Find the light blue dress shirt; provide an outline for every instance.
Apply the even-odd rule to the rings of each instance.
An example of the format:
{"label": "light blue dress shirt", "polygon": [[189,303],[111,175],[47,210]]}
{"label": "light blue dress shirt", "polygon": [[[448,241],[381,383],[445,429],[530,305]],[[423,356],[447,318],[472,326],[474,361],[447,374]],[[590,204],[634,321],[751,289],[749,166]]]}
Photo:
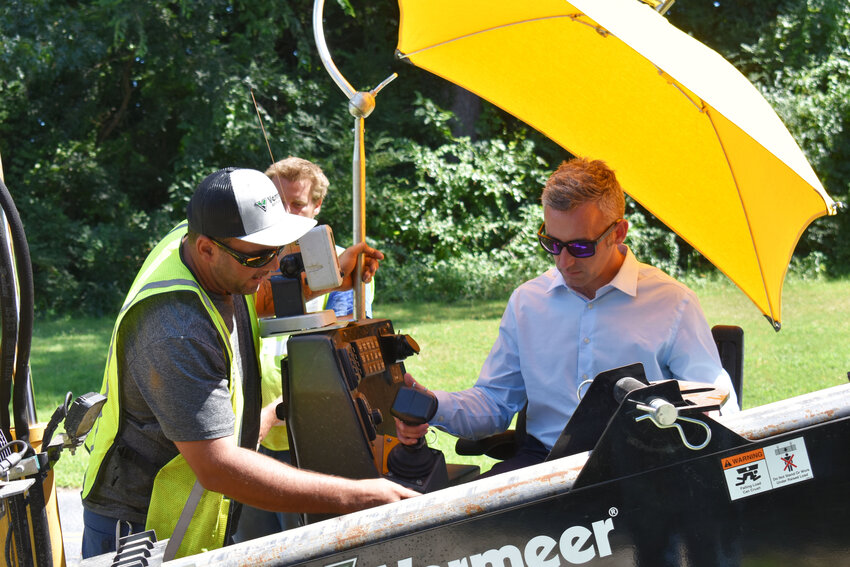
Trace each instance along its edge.
{"label": "light blue dress shirt", "polygon": [[578,385],[604,371],[638,362],[643,363],[648,380],[653,381],[673,378],[715,384],[729,390],[730,396],[722,413],[737,411],[737,400],[729,377],[723,369],[707,322],[694,292],[657,268],[639,262],[625,245],[626,257],[617,275],[590,300],[569,288],[555,267],[513,291],[500,324],[499,334],[474,387],[460,392],[435,392],[439,402],[438,412],[430,423],[460,437],[476,439],[505,431],[514,416],[528,401],[527,432],[551,449],[579,402],[577,391]]}

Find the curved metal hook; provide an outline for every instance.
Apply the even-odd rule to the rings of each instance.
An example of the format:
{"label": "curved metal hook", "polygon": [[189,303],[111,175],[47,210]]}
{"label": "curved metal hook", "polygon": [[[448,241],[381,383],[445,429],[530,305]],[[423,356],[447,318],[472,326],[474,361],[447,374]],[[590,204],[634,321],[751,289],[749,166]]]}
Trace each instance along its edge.
{"label": "curved metal hook", "polygon": [[374,98],[388,83],[395,79],[398,75],[394,72],[371,91],[358,91],[349,83],[336,66],[328,49],[324,35],[322,19],[323,15],[324,0],[315,0],[313,12],[313,32],[320,58],[327,72],[349,100],[349,111],[355,118],[364,118],[369,116],[375,106]]}
{"label": "curved metal hook", "polygon": [[662,424],[655,420],[651,414],[645,414],[634,419],[638,422],[646,419],[650,419],[654,425],[661,429],[674,428],[678,431],[680,437],[683,443],[688,449],[696,451],[705,448],[709,443],[712,437],[712,433],[710,427],[705,423],[695,419],[682,416],[678,416],[677,420],[686,421],[701,426],[706,432],[706,438],[704,442],[698,445],[691,444],[686,438],[682,428],[678,423],[674,423],[667,425]]}
{"label": "curved metal hook", "polygon": [[[394,73],[369,92],[357,92],[344,77],[333,62],[325,40],[322,21],[324,0],[314,0],[313,19],[313,32],[320,58],[326,70],[348,99],[348,111],[355,118],[354,131],[354,149],[352,162],[352,174],[353,240],[356,245],[365,241],[365,172],[364,121],[375,108],[375,95],[398,75]],[[365,318],[365,285],[362,281],[363,259],[361,254],[357,260],[354,272],[354,314],[357,321]]]}
{"label": "curved metal hook", "polygon": [[587,385],[589,386],[592,383],[593,379],[589,379],[580,383],[577,389],[576,393],[579,400],[580,402],[583,398],[582,389],[583,388]]}
{"label": "curved metal hook", "polygon": [[345,78],[334,64],[326,43],[322,23],[324,0],[315,0],[313,12],[313,26],[314,36],[319,54],[322,62],[326,70],[348,99],[351,100],[357,92]]}

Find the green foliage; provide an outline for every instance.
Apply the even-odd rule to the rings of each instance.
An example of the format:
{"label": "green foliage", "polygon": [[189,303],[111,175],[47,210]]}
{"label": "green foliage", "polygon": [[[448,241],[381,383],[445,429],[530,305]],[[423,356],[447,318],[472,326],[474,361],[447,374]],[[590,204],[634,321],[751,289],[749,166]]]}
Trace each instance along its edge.
{"label": "green foliage", "polygon": [[[850,4],[845,0],[758,0],[747,2],[712,1],[678,2],[671,11],[671,20],[726,56],[758,87],[773,106],[803,150],[828,193],[839,202],[850,203],[850,37]],[[822,260],[811,265],[824,266],[829,274],[847,274],[850,269],[850,251],[843,244],[850,236],[850,220],[845,213],[834,217],[817,220],[804,234],[797,251],[801,259],[816,251]]]}
{"label": "green foliage", "polygon": [[828,272],[827,259],[825,255],[818,251],[813,251],[805,256],[797,255],[792,258],[789,267],[789,273],[800,280],[812,280],[816,281],[825,279]]}
{"label": "green foliage", "polygon": [[[32,252],[37,292],[37,313],[46,314],[73,311],[114,313],[150,245],[184,214],[186,200],[201,177],[227,164],[264,168],[268,161],[251,102],[250,89],[309,65],[309,60],[278,56],[275,49],[307,49],[310,35],[282,35],[277,23],[300,25],[305,6],[270,1],[245,3],[214,0],[188,2],[101,0],[77,6],[58,0],[18,1],[3,2],[0,26],[0,139],[13,142],[2,148],[7,182],[20,210]],[[287,92],[287,101],[313,94],[320,89],[301,76]]]}
{"label": "green foliage", "polygon": [[369,217],[382,219],[370,232],[372,238],[388,256],[378,280],[379,292],[385,299],[449,299],[502,296],[519,282],[538,272],[544,263],[533,237],[542,216],[538,195],[548,173],[548,166],[536,154],[534,144],[529,141],[507,142],[498,139],[473,141],[467,138],[453,139],[447,124],[451,116],[428,99],[420,96],[415,105],[415,114],[423,119],[422,137],[436,143],[432,148],[410,139],[395,138],[379,144],[373,153],[377,158],[369,173],[373,183]]}
{"label": "green foliage", "polygon": [[[217,168],[232,165],[264,169],[271,159],[257,120],[259,111],[275,159],[296,154],[321,164],[332,183],[320,220],[333,226],[339,243],[350,244],[352,123],[344,97],[321,65],[312,36],[310,0],[147,0],[95,0],[83,3],[60,0],[6,0],[0,4],[0,148],[8,186],[20,210],[33,256],[38,314],[114,313],[148,249],[184,213],[185,204],[198,181]],[[463,124],[470,138],[455,138],[458,122],[473,120],[450,112],[459,91],[441,79],[393,59],[399,14],[396,4],[338,0],[325,5],[324,32],[337,66],[357,89],[369,90],[395,71],[401,76],[379,93],[376,110],[366,122],[367,235],[389,255],[378,282],[383,299],[494,297],[550,265],[533,243],[540,219],[538,194],[548,172],[567,156],[565,151],[501,110],[483,102],[474,124]],[[669,13],[672,21],[723,53],[755,82],[776,107],[834,197],[850,201],[849,78],[850,8],[845,0],[760,0],[748,2],[680,0]],[[687,269],[708,270],[707,263],[644,210],[629,202],[630,244],[638,256],[676,275]],[[814,274],[848,271],[850,252],[843,245],[850,227],[846,215],[816,222],[800,244],[798,268]]]}
{"label": "green foliage", "polygon": [[[764,92],[797,140],[830,195],[842,203],[850,202],[850,65],[850,4],[844,1],[822,0],[788,2],[788,10],[778,15],[773,34],[764,36],[747,50],[763,70],[764,79],[762,85]],[[799,252],[804,256],[816,251],[830,273],[847,274],[850,269],[850,251],[843,244],[850,236],[850,219],[845,214],[815,224],[810,228]]]}
{"label": "green foliage", "polygon": [[639,260],[663,270],[673,277],[680,277],[683,272],[680,260],[680,243],[675,234],[666,229],[637,203],[627,196],[626,203],[627,207],[626,214],[629,224],[629,229],[626,242]]}

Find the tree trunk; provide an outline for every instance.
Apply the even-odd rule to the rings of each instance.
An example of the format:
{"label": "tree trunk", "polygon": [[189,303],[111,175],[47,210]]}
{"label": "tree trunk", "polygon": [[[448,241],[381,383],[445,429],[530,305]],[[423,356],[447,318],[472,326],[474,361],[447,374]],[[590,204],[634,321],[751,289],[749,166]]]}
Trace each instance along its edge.
{"label": "tree trunk", "polygon": [[481,110],[481,99],[476,95],[456,85],[452,85],[452,111],[456,118],[452,123],[452,132],[455,137],[469,137],[472,141],[477,138],[475,126]]}

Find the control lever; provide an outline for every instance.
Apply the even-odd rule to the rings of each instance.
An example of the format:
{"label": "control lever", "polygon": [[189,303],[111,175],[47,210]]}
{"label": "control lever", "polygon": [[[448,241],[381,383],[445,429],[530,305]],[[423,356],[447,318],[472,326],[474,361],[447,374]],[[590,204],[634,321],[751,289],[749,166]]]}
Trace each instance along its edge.
{"label": "control lever", "polygon": [[419,354],[420,348],[418,344],[411,336],[404,334],[383,334],[379,336],[380,347],[385,360],[397,363],[401,362],[405,359],[414,354]]}
{"label": "control lever", "polygon": [[[437,412],[438,402],[434,394],[409,387],[401,387],[398,392],[391,408],[392,415],[408,425],[422,425],[429,422]],[[403,449],[412,453],[425,447],[425,440],[422,436],[415,445],[401,445]],[[393,458],[392,451],[389,458]]]}
{"label": "control lever", "polygon": [[[387,467],[389,477],[404,485],[423,492],[443,488],[448,485],[448,476],[444,455],[440,451],[429,448],[423,436],[413,445],[399,444],[390,451],[387,458]],[[435,416],[438,406],[438,402],[434,394],[408,387],[401,387],[398,392],[390,411],[396,418],[410,425],[422,425],[429,422]]]}
{"label": "control lever", "polygon": [[435,395],[429,392],[422,391],[409,387],[401,387],[398,392],[390,412],[400,420],[410,425],[421,425],[429,422],[436,413],[438,406],[438,402]]}

